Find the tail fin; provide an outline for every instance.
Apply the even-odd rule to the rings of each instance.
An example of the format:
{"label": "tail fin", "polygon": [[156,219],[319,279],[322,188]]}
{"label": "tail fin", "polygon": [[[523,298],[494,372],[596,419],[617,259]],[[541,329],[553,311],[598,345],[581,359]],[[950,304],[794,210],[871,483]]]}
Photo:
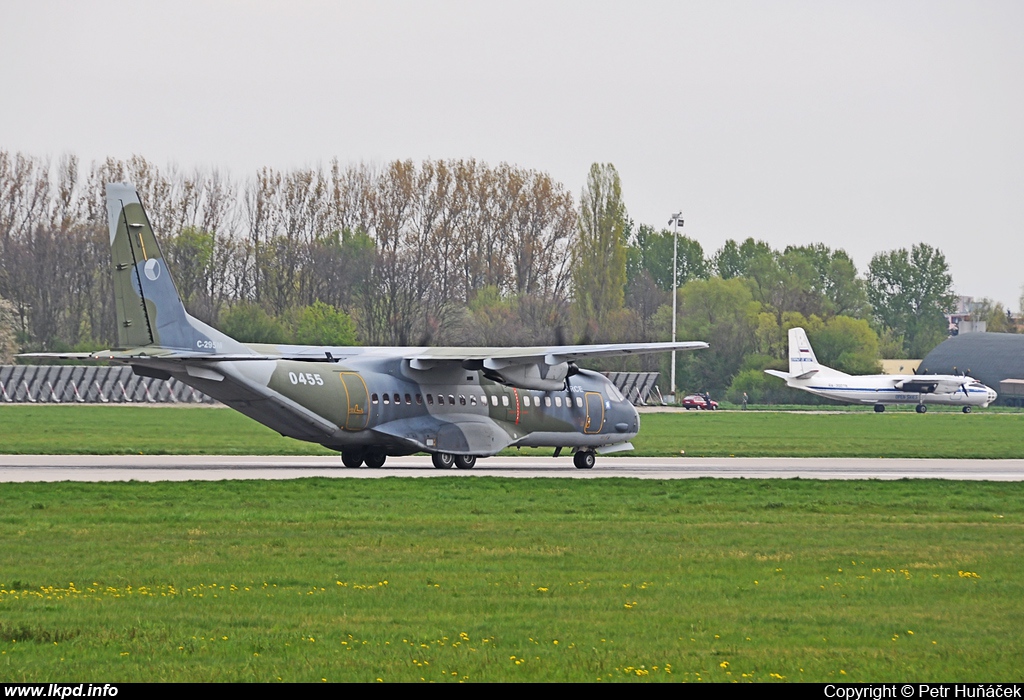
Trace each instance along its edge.
{"label": "tail fin", "polygon": [[789,345],[789,374],[795,377],[819,371],[822,369],[818,362],[803,328],[791,328],[788,333]]}
{"label": "tail fin", "polygon": [[188,315],[172,279],[149,221],[136,190],[127,184],[109,183],[105,185],[112,258],[112,270],[119,346],[123,348],[156,347],[201,354],[250,353],[249,349]]}

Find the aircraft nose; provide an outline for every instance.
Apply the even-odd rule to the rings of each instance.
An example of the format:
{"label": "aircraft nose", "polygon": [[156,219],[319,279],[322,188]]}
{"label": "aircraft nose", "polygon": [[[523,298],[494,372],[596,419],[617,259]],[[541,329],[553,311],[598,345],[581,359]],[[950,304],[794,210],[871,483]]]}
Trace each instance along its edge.
{"label": "aircraft nose", "polygon": [[616,432],[634,435],[639,431],[639,415],[634,405],[626,400],[617,403],[617,409],[614,426]]}

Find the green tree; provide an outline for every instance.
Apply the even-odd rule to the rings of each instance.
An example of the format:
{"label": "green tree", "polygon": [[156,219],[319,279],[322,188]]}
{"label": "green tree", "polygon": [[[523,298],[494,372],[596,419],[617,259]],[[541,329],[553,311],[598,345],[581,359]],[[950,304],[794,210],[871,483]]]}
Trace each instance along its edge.
{"label": "green tree", "polygon": [[215,246],[215,234],[193,227],[186,227],[170,239],[168,247],[168,256],[173,267],[174,280],[184,304],[190,308],[193,303],[206,292],[212,276],[212,265]]}
{"label": "green tree", "polygon": [[922,357],[946,337],[948,325],[945,316],[953,307],[955,300],[948,265],[941,251],[921,242],[909,250],[901,249],[875,255],[869,265],[867,275],[867,294],[877,320],[885,327],[903,335],[905,351],[912,357]]}
{"label": "green tree", "polygon": [[774,253],[769,245],[763,241],[757,241],[749,237],[741,244],[737,244],[735,240],[729,239],[715,255],[713,259],[713,264],[719,275],[723,279],[747,276],[749,263],[756,257],[766,255],[773,257]]}
{"label": "green tree", "polygon": [[[648,271],[653,281],[664,291],[671,291],[673,284],[673,231],[666,229],[658,231],[647,225],[641,225],[633,236],[627,249],[627,278],[631,282],[644,270]],[[676,255],[677,282],[680,287],[692,279],[707,279],[710,275],[710,263],[705,257],[703,249],[699,242],[687,236],[679,234]]]}
{"label": "green tree", "polygon": [[864,281],[857,277],[857,270],[852,260],[844,250],[840,249],[834,251],[823,244],[818,243],[805,246],[789,246],[784,251],[784,256],[805,260],[813,269],[813,276],[809,281],[811,289],[823,298],[825,310],[829,315],[844,315],[864,319],[870,311]]}
{"label": "green tree", "polygon": [[[741,367],[745,357],[756,349],[756,333],[762,306],[753,297],[747,284],[738,279],[723,280],[717,276],[706,280],[691,280],[679,290],[678,307],[679,338],[686,340],[702,340],[709,343],[711,349],[689,353],[681,353],[677,356],[680,391],[684,393],[703,389],[719,394],[725,390]],[[658,312],[659,325],[665,330],[671,324],[671,308],[667,306]]]}
{"label": "green tree", "polygon": [[324,302],[317,300],[312,305],[304,307],[298,311],[295,327],[295,343],[309,345],[349,346],[357,344],[355,323],[346,312]]}
{"label": "green tree", "polygon": [[579,222],[579,239],[575,249],[573,276],[577,315],[582,324],[588,328],[587,335],[597,329],[609,314],[622,308],[626,278],[626,211],[622,200],[620,178],[613,165],[595,163],[591,167],[582,195]]}
{"label": "green tree", "polygon": [[228,311],[221,316],[221,331],[241,342],[278,344],[289,343],[291,340],[285,326],[277,319],[271,316],[259,305],[251,302],[240,302],[231,307]]}
{"label": "green tree", "polygon": [[879,348],[879,338],[866,320],[853,318],[848,316],[836,316],[824,322],[819,330],[808,332],[808,338],[820,363],[850,374],[874,374],[881,371],[878,360]]}

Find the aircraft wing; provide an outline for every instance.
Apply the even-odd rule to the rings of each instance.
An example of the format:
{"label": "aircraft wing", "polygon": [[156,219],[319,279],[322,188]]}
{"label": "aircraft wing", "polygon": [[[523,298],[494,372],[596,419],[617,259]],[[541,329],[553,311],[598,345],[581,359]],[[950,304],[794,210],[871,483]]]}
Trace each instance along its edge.
{"label": "aircraft wing", "polygon": [[411,370],[426,371],[436,367],[457,365],[469,370],[479,370],[488,378],[515,387],[543,391],[554,391],[564,387],[567,378],[579,372],[576,361],[590,358],[620,356],[679,350],[691,350],[707,348],[707,343],[696,341],[682,342],[588,345],[568,345],[501,348],[462,348],[454,347],[413,349],[403,356]]}
{"label": "aircraft wing", "polygon": [[460,362],[482,362],[493,365],[495,369],[510,365],[542,363],[550,366],[591,358],[643,354],[676,350],[692,350],[709,348],[708,343],[697,341],[685,342],[675,342],[587,345],[537,346],[503,348],[497,347],[431,347],[411,349],[416,350],[406,356],[415,369],[424,368],[432,364],[455,361]]}
{"label": "aircraft wing", "polygon": [[975,380],[968,377],[963,377],[947,375],[916,375],[896,382],[895,387],[903,391],[925,393],[954,393],[958,391],[963,391],[965,386]]}
{"label": "aircraft wing", "polygon": [[21,353],[18,357],[30,358],[69,359],[88,361],[144,361],[148,359],[177,360],[251,361],[255,360],[282,359],[319,362],[331,361],[332,356],[345,356],[350,354],[399,356],[409,361],[414,369],[428,369],[432,366],[453,362],[462,363],[484,363],[488,369],[517,365],[537,364],[554,365],[591,358],[653,353],[675,350],[692,350],[709,348],[708,343],[697,341],[675,342],[586,345],[504,347],[384,347],[380,348],[252,345],[253,353],[225,353],[191,352],[157,346],[150,346],[121,350],[110,350],[82,353],[49,353],[45,352]]}

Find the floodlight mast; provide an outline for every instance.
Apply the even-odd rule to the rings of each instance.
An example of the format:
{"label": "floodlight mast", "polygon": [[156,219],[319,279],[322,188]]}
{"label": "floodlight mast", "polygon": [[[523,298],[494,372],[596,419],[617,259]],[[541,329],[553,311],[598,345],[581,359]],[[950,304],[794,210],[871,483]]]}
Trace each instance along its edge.
{"label": "floodlight mast", "polygon": [[[677,332],[677,294],[678,288],[677,269],[678,241],[678,228],[682,227],[684,223],[681,212],[677,212],[672,214],[668,223],[673,226],[673,283],[672,306],[672,342],[676,342]],[[676,404],[676,352],[674,349],[671,354],[670,385],[671,383],[672,402]]]}

